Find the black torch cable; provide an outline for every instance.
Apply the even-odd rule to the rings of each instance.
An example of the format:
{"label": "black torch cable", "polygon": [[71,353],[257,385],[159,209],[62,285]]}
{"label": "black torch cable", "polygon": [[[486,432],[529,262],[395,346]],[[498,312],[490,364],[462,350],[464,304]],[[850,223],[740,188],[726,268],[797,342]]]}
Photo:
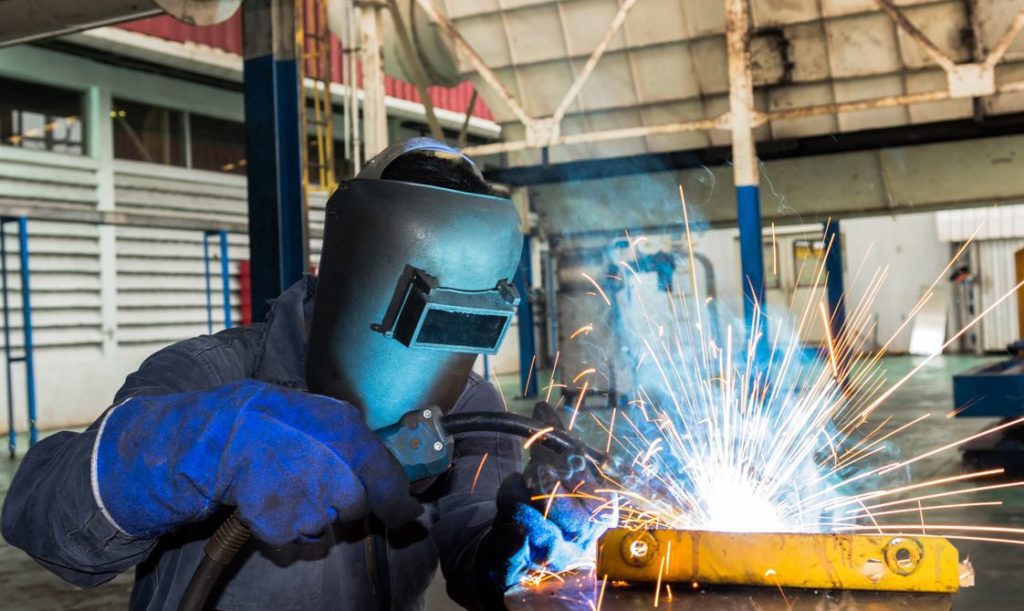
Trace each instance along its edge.
{"label": "black torch cable", "polygon": [[[442,428],[450,435],[477,432],[501,433],[526,438],[538,436],[536,443],[560,453],[580,453],[597,466],[605,465],[607,458],[605,454],[581,442],[565,431],[551,430],[547,423],[521,415],[504,412],[469,412],[441,416]],[[217,530],[204,547],[203,556],[188,585],[179,604],[178,611],[202,611],[223,570],[230,564],[241,548],[251,538],[251,533],[233,512]]]}

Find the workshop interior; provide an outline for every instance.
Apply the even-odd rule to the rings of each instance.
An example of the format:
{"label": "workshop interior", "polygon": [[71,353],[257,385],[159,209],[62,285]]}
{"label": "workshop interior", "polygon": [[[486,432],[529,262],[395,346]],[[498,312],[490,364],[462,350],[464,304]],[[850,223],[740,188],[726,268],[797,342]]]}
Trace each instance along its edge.
{"label": "workshop interior", "polygon": [[1024,33],[1023,0],[0,0],[0,301],[2,320],[0,609],[512,609],[1021,609],[1024,598]]}

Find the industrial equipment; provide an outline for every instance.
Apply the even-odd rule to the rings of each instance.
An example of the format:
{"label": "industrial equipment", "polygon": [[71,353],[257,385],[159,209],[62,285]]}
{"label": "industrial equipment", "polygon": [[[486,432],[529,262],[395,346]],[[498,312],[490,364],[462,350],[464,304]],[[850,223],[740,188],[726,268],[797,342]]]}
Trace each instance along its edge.
{"label": "industrial equipment", "polygon": [[637,366],[642,357],[633,337],[649,321],[670,326],[676,316],[671,301],[691,294],[693,285],[689,274],[698,273],[697,284],[702,301],[709,298],[710,332],[717,333],[717,308],[714,266],[706,256],[694,251],[693,258],[701,270],[690,270],[690,258],[679,253],[681,248],[667,230],[625,237],[620,233],[567,234],[550,238],[552,255],[546,261],[549,268],[548,297],[548,315],[553,321],[551,353],[558,353],[558,369],[554,378],[562,383],[567,402],[572,403],[583,388],[572,380],[580,372],[593,368],[595,372],[587,388],[588,397],[601,397],[608,406],[623,405],[635,398],[639,386]]}
{"label": "industrial equipment", "polygon": [[1010,475],[1024,474],[1024,432],[1020,427],[1007,425],[1024,415],[1024,339],[1020,340],[1006,347],[1012,358],[979,366],[953,376],[953,392],[954,412],[956,417],[997,418],[1002,420],[984,430],[1001,427],[1002,433],[979,435],[959,447],[964,460],[984,468],[1002,467]]}
{"label": "industrial equipment", "polygon": [[638,530],[612,529],[600,541],[596,574],[614,581],[623,580],[633,583],[678,583],[708,585],[732,585],[851,590],[951,593],[963,586],[973,585],[973,574],[966,565],[961,567],[956,549],[943,537],[927,536],[814,533],[742,533],[684,530]]}

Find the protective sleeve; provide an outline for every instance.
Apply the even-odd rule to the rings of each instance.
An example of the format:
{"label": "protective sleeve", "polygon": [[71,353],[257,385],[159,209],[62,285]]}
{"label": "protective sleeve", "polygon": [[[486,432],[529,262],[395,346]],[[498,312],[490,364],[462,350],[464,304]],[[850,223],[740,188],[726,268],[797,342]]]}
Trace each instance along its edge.
{"label": "protective sleeve", "polygon": [[[477,552],[496,515],[496,496],[501,483],[508,475],[522,470],[521,439],[506,435],[491,433],[472,433],[456,436],[453,465],[442,484],[445,491],[437,502],[436,520],[431,533],[439,554],[441,568],[446,580],[448,595],[465,608],[478,608],[476,558]],[[452,413],[480,411],[504,411],[504,403],[494,386],[474,376]]]}
{"label": "protective sleeve", "polygon": [[[155,544],[155,540],[133,538],[119,531],[108,518],[98,498],[93,461],[94,451],[106,417],[106,412],[83,433],[61,432],[47,437],[30,449],[12,481],[2,512],[2,535],[9,543],[25,551],[41,564],[65,580],[79,587],[92,587],[102,584],[145,559]],[[154,396],[192,390],[203,390],[248,377],[253,367],[259,328],[245,327],[180,342],[151,355],[126,381],[115,397],[115,405],[134,396]]]}

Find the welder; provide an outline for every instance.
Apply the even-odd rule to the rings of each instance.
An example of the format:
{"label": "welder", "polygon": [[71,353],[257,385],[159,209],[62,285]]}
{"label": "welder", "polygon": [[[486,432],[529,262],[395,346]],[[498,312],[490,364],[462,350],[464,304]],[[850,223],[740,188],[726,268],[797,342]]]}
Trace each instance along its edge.
{"label": "welder", "polygon": [[[478,353],[501,342],[515,298],[509,286],[522,249],[512,202],[493,195],[477,167],[458,151],[431,139],[418,138],[394,145],[373,159],[354,180],[345,182],[329,201],[319,278],[305,277],[275,300],[266,321],[180,342],[154,353],[127,379],[104,414],[82,433],[62,432],[46,438],[28,452],[10,488],[3,510],[3,536],[76,587],[94,587],[135,566],[131,609],[175,609],[203,554],[204,543],[232,512],[255,535],[215,587],[207,604],[216,609],[422,609],[424,594],[440,563],[451,598],[468,608],[499,608],[504,591],[533,567],[558,570],[592,547],[600,531],[578,499],[556,499],[543,513],[534,497],[554,479],[583,477],[554,458],[541,468],[534,459],[524,477],[519,439],[496,433],[455,434],[448,469],[411,487],[409,475],[378,435],[412,406],[438,406],[446,413],[504,411],[497,390],[470,371]],[[540,405],[541,416],[555,422],[554,411]]]}

